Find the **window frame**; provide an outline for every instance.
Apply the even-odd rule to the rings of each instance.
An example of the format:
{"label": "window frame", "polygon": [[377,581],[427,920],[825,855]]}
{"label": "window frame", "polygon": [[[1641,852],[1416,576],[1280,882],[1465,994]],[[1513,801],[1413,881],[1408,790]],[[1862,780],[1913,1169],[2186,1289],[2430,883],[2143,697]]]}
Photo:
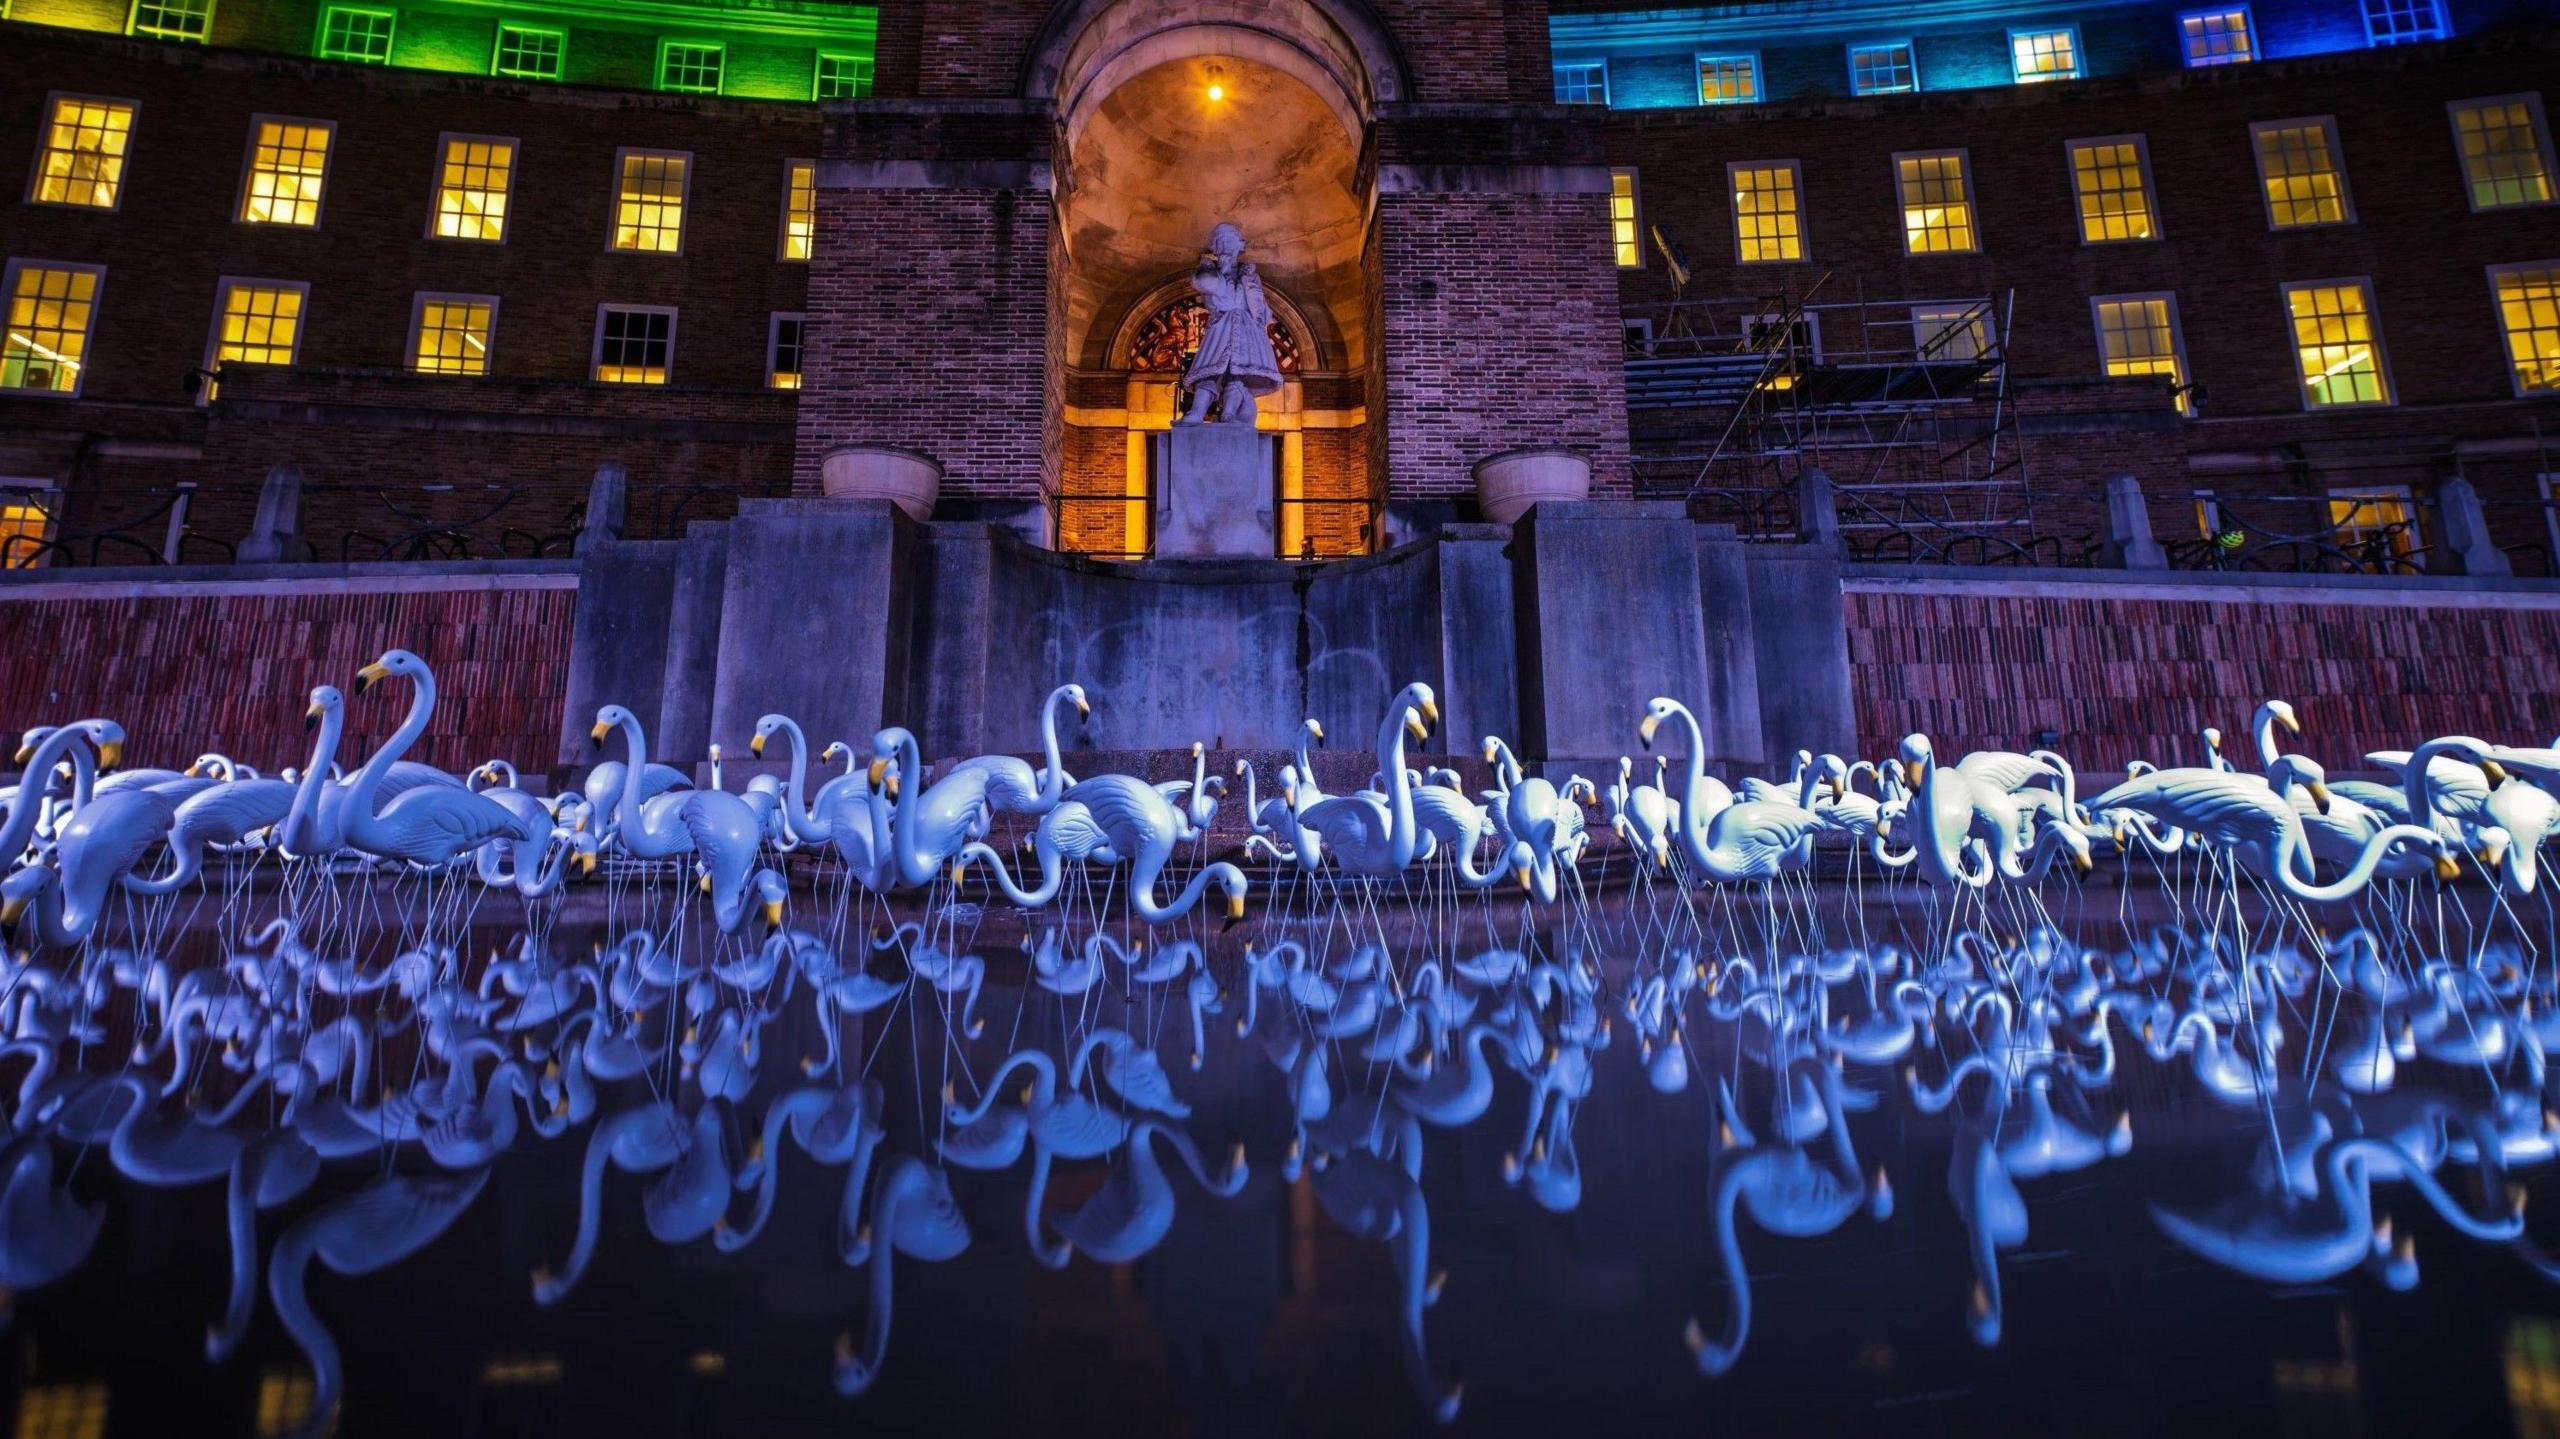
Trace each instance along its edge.
{"label": "window frame", "polygon": [[[816,234],[817,175],[819,162],[814,158],[789,158],[784,161],[780,219],[778,228],[776,255],[777,263],[806,265],[812,262],[815,250]],[[789,254],[791,236],[792,210],[792,171],[803,164],[811,169],[809,254],[795,258]]]}
{"label": "window frame", "polygon": [[55,108],[64,101],[119,105],[131,112],[126,129],[126,162],[130,161],[137,141],[141,104],[138,100],[67,90],[48,91],[44,101],[24,198],[26,203],[61,210],[119,214],[129,178],[124,167],[119,167],[112,204],[103,207],[64,201],[47,201],[38,198],[55,123]]}
{"label": "window frame", "polygon": [[205,0],[204,15],[204,34],[196,36],[174,35],[156,31],[144,31],[139,28],[139,12],[146,0],[130,0],[122,33],[127,36],[173,43],[210,44],[214,23],[217,16],[219,0]]}
{"label": "window frame", "polygon": [[[390,66],[396,42],[399,12],[396,7],[365,4],[327,3],[319,5],[311,53],[313,58],[336,63]],[[388,19],[391,23],[390,32],[386,37],[383,57],[378,60],[331,54],[326,49],[329,21],[332,15],[341,12],[364,15]]]}
{"label": "window frame", "polygon": [[[2560,279],[2560,257],[2548,260],[2496,263],[2483,267],[2491,311],[2507,360],[2506,369],[2513,397],[2520,400],[2539,401],[2560,400],[2560,386],[2542,389],[2528,389],[2523,385],[2515,337],[2506,326],[2499,295],[2499,279],[2502,274],[2526,272],[2548,272]],[[2555,562],[2560,562],[2560,551],[2555,551]]]}
{"label": "window frame", "polygon": [[[290,368],[298,366],[301,348],[309,316],[309,282],[272,279],[249,275],[226,274],[217,277],[215,302],[200,369],[208,374],[219,375],[217,355],[222,343],[222,327],[227,311],[228,296],[233,288],[244,286],[296,292],[299,297],[293,336],[288,359],[280,366],[264,365],[260,368]],[[211,404],[213,387],[209,384],[198,392],[198,405]]]}
{"label": "window frame", "polygon": [[[2012,64],[2011,84],[2039,84],[2085,79],[2089,75],[2080,26],[2075,20],[2064,24],[2008,28],[2006,32],[2007,48]],[[2073,67],[2066,73],[2020,75],[2017,69],[2017,41],[2020,36],[2052,35],[2059,33],[2068,33]]]}
{"label": "window frame", "polygon": [[2442,0],[2425,0],[2432,12],[2434,19],[2434,35],[2384,39],[2377,36],[2374,26],[2373,0],[2359,0],[2359,16],[2367,37],[2367,49],[2380,48],[2392,45],[2439,42],[2451,37],[2451,26]]}
{"label": "window frame", "polygon": [[[486,379],[494,375],[495,340],[501,305],[498,295],[437,291],[418,291],[413,296],[409,327],[403,362],[404,373],[421,379],[444,380]],[[486,354],[482,371],[475,375],[418,369],[418,343],[422,332],[424,308],[431,302],[486,304],[488,311]]]}
{"label": "window frame", "polygon": [[[1611,248],[1614,272],[1643,271],[1648,265],[1645,241],[1643,200],[1639,167],[1614,166],[1609,169],[1611,185],[1604,198],[1608,206],[1605,237]],[[1619,260],[1617,249],[1615,203],[1615,182],[1618,175],[1626,176],[1631,211],[1629,222],[1632,228],[1633,264]]]}
{"label": "window frame", "polygon": [[[1800,159],[1780,160],[1731,160],[1726,167],[1727,216],[1733,228],[1733,261],[1738,267],[1810,263],[1813,257],[1806,211],[1803,168]],[[1746,259],[1743,254],[1744,238],[1739,194],[1735,181],[1736,172],[1747,170],[1789,170],[1793,175],[1794,217],[1798,254],[1791,258],[1769,259]]]}
{"label": "window frame", "polygon": [[[2359,222],[2335,115],[2314,115],[2249,123],[2249,147],[2258,178],[2258,190],[2270,233],[2282,233],[2352,226]],[[2337,221],[2282,225],[2277,220],[2274,197],[2269,193],[2265,151],[2259,140],[2263,131],[2299,128],[2316,125],[2324,129],[2338,190],[2341,217]]]}
{"label": "window frame", "polygon": [[[1697,51],[1692,54],[1692,73],[1696,104],[1702,107],[1761,104],[1765,102],[1767,94],[1765,74],[1759,49],[1743,51]],[[1704,68],[1709,62],[1726,62],[1745,61],[1749,64],[1752,93],[1747,100],[1710,100],[1706,98]]]}
{"label": "window frame", "polygon": [[[336,142],[337,121],[309,117],[262,112],[251,114],[231,216],[232,224],[287,231],[317,232],[325,225],[326,205],[334,187],[329,183],[338,153]],[[319,198],[315,201],[312,220],[307,225],[271,220],[252,220],[247,217],[251,181],[263,126],[269,123],[318,126],[328,133],[319,179]]]}
{"label": "window frame", "polygon": [[[2506,94],[2479,96],[2447,101],[2446,111],[2449,134],[2456,151],[2457,171],[2471,214],[2538,210],[2560,204],[2560,168],[2556,168],[2553,142],[2539,90]],[[2521,102],[2527,111],[2529,125],[2543,168],[2546,189],[2551,192],[2545,199],[2482,207],[2463,152],[2458,113],[2462,108]]]}
{"label": "window frame", "polygon": [[[787,388],[789,393],[797,393],[805,386],[809,313],[803,311],[774,311],[770,315],[765,359],[765,389],[782,391],[785,387],[774,385],[780,331],[785,322],[796,321],[801,325],[800,369],[794,372],[800,377],[800,383]],[[672,361],[672,330],[670,340],[670,361]]]}
{"label": "window frame", "polygon": [[0,319],[5,319],[5,307],[15,301],[19,275],[27,269],[85,272],[95,277],[90,300],[90,320],[82,335],[82,357],[75,363],[74,384],[69,390],[18,388],[0,389],[0,395],[11,399],[24,398],[71,400],[80,399],[92,361],[88,350],[95,338],[107,280],[108,266],[98,263],[52,260],[39,257],[12,255],[0,264]]}
{"label": "window frame", "polygon": [[[680,325],[680,309],[676,306],[622,303],[607,301],[597,303],[592,331],[590,362],[587,383],[618,389],[672,388],[675,383],[674,361]],[[612,312],[664,314],[668,319],[666,380],[656,387],[640,382],[605,381],[599,376],[605,317]]]}
{"label": "window frame", "polygon": [[[425,220],[424,238],[434,242],[471,246],[504,246],[513,227],[513,191],[522,145],[518,137],[447,131],[438,134],[430,179],[430,197]],[[454,142],[504,144],[511,148],[506,187],[502,192],[507,208],[496,239],[439,234],[438,227],[447,150]]]}
{"label": "window frame", "polygon": [[[876,92],[877,78],[877,55],[863,56],[850,51],[833,51],[821,49],[813,55],[811,73],[811,100],[816,103],[834,103],[848,99],[867,98]],[[869,77],[862,95],[852,96],[828,97],[820,94],[825,66],[831,60],[842,62],[859,61],[869,66]]]}
{"label": "window frame", "polygon": [[[605,247],[607,254],[662,258],[682,258],[689,238],[690,197],[694,152],[634,146],[616,148],[613,165]],[[627,158],[632,156],[680,158],[684,161],[682,184],[678,198],[678,218],[675,247],[668,249],[624,248],[615,243],[621,226],[620,209],[623,199],[621,185],[625,174]]]}
{"label": "window frame", "polygon": [[[1901,39],[1852,42],[1844,46],[1844,60],[1849,76],[1851,97],[1856,98],[1877,97],[1921,93],[1921,80],[1914,41],[1906,37]],[[1903,52],[1912,77],[1909,88],[1893,90],[1862,90],[1858,88],[1858,69],[1857,58],[1860,53],[1897,48]]]}
{"label": "window frame", "polygon": [[2542,502],[2547,534],[2551,546],[2550,555],[2554,565],[2560,565],[2560,471],[2549,471],[2536,474],[2537,488]]}
{"label": "window frame", "polygon": [[[1957,146],[1893,152],[1889,157],[1898,231],[1904,241],[1904,259],[1963,257],[1978,257],[1986,252],[1977,191],[1974,185],[1969,146]],[[1972,245],[1966,250],[1915,250],[1911,248],[1911,232],[1908,219],[1909,205],[1904,198],[1900,168],[1904,160],[1940,158],[1953,155],[1959,158],[1958,172]]]}
{"label": "window frame", "polygon": [[1608,109],[1612,107],[1612,79],[1609,58],[1603,55],[1595,60],[1551,60],[1550,95],[1555,95],[1555,72],[1566,68],[1595,69],[1599,72],[1599,100],[1595,101],[1566,101],[1556,98],[1553,103],[1580,108]]}
{"label": "window frame", "polygon": [[[1978,363],[1997,349],[1991,329],[1992,317],[1986,305],[1940,301],[1912,304],[1908,310],[1913,336],[1913,356],[1916,363]],[[1933,357],[1932,348],[1944,337],[1961,331],[1969,336],[1972,352],[1961,355],[1950,354],[1951,346],[1938,349]],[[1923,325],[1935,326],[1923,335]]]}
{"label": "window frame", "polygon": [[[2156,243],[2166,238],[2145,132],[2068,138],[2064,141],[2066,165],[2071,177],[2074,224],[2082,247],[2102,247]],[[2144,208],[2151,228],[2150,235],[2103,239],[2090,239],[2080,206],[2082,198],[2078,181],[2077,149],[2083,146],[2126,145],[2134,149]]]}
{"label": "window frame", "polygon": [[[2175,16],[2182,69],[2207,69],[2239,64],[2257,64],[2264,57],[2255,25],[2253,5],[2246,0],[2236,0],[2232,3],[2178,11]],[[2240,56],[2198,59],[2189,47],[2185,27],[2187,20],[2228,15],[2236,12],[2241,16],[2247,54]]]}
{"label": "window frame", "polygon": [[[658,40],[652,88],[657,93],[717,97],[725,93],[726,71],[726,41],[661,35]],[[719,58],[719,77],[711,89],[669,86],[667,79],[668,62],[671,51],[678,48],[713,51]]]}
{"label": "window frame", "polygon": [[[502,20],[495,26],[488,72],[492,78],[543,83],[560,83],[565,81],[569,32],[564,28]],[[509,71],[500,68],[500,56],[503,52],[505,37],[510,32],[549,35],[559,40],[559,73],[545,76]]]}
{"label": "window frame", "polygon": [[2158,301],[2164,303],[2171,348],[2171,358],[2176,368],[2170,378],[2177,408],[2182,418],[2193,418],[2189,395],[2194,383],[2184,337],[2179,304],[2174,289],[2090,295],[2089,308],[2101,379],[2136,378],[2109,375],[2106,368],[2110,358],[2106,351],[2105,330],[2101,310],[2102,305]]}
{"label": "window frame", "polygon": [[[2389,362],[2387,347],[2380,322],[2378,300],[2369,275],[2282,282],[2279,288],[2280,312],[2287,346],[2293,353],[2293,365],[2304,413],[2375,410],[2397,407],[2401,397]],[[2358,288],[2363,296],[2365,318],[2382,393],[2379,399],[2328,403],[2314,402],[2312,377],[2304,373],[2300,341],[2291,305],[2293,292],[2308,289],[2341,288],[2351,286]]]}

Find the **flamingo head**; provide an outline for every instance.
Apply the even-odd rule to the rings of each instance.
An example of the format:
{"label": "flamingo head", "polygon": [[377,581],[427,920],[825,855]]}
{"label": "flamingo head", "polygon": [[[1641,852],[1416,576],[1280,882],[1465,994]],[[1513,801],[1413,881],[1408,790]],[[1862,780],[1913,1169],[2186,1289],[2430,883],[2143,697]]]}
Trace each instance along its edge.
{"label": "flamingo head", "polygon": [[331,685],[320,685],[309,692],[309,704],[305,718],[305,729],[317,727],[328,715],[341,711],[344,702],[341,692]]}
{"label": "flamingo head", "polygon": [[598,709],[590,734],[592,743],[600,747],[614,730],[628,724],[636,722],[635,717],[627,708],[618,704],[608,704]]}
{"label": "flamingo head", "polygon": [[360,697],[377,683],[395,676],[416,680],[426,678],[430,673],[425,662],[412,652],[397,648],[387,651],[375,661],[359,670],[355,692]]}

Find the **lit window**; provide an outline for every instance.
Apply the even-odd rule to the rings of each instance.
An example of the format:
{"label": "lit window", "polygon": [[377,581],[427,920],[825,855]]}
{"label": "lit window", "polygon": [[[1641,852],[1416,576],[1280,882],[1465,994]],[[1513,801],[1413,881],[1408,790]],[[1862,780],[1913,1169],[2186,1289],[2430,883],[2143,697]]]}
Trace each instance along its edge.
{"label": "lit window", "polygon": [[50,537],[50,514],[45,500],[51,487],[44,481],[10,480],[0,480],[0,569],[32,568],[44,562],[44,548]]}
{"label": "lit window", "polygon": [[593,370],[594,380],[606,383],[663,385],[669,382],[677,313],[673,308],[604,305],[599,307]]}
{"label": "lit window", "polygon": [[308,1371],[297,1369],[270,1369],[262,1372],[257,1404],[255,1432],[259,1439],[280,1439],[305,1432],[314,1396],[314,1378]]}
{"label": "lit window", "polygon": [[1953,150],[1895,156],[1907,254],[1968,254],[1978,251],[1965,151]]}
{"label": "lit window", "polygon": [[19,1400],[17,1432],[21,1439],[99,1439],[105,1429],[110,1391],[104,1384],[54,1384],[29,1386]]}
{"label": "lit window", "polygon": [[870,56],[820,52],[816,59],[814,98],[821,101],[860,98],[871,93],[873,79],[873,60]]}
{"label": "lit window", "polygon": [[2140,136],[2071,141],[2068,147],[2078,205],[2080,230],[2084,243],[2152,240],[2159,238],[2150,200],[2146,147]]}
{"label": "lit window", "polygon": [[2527,94],[2455,102],[2448,106],[2474,211],[2549,203],[2553,198],[2551,146],[2538,95]]}
{"label": "lit window", "polygon": [[2190,68],[2253,62],[2258,56],[2250,8],[2245,6],[2185,13],[2178,18],[2184,63]]}
{"label": "lit window", "polygon": [[316,52],[319,58],[386,65],[390,59],[396,12],[331,6],[324,10]]}
{"label": "lit window", "polygon": [[57,94],[49,98],[48,117],[34,168],[29,200],[38,203],[114,209],[120,204],[122,179],[137,107],[129,101]]}
{"label": "lit window", "polygon": [[2491,270],[2494,297],[2513,368],[2514,385],[2518,394],[2560,394],[2560,260]]}
{"label": "lit window", "polygon": [[8,264],[6,330],[0,333],[0,390],[76,395],[80,389],[104,271],[97,266],[22,260]]}
{"label": "lit window", "polygon": [[208,38],[215,0],[136,0],[129,24],[129,33],[159,39],[202,42]]}
{"label": "lit window", "polygon": [[1853,93],[1859,95],[1910,93],[1919,90],[1913,48],[1909,41],[1901,40],[1853,46],[1848,50]]}
{"label": "lit window", "polygon": [[2317,118],[2257,123],[2252,132],[2271,228],[2282,229],[2348,223],[2354,216],[2342,166],[2333,118]]}
{"label": "lit window", "polygon": [[1637,172],[1627,169],[1613,169],[1611,175],[1610,214],[1612,242],[1616,264],[1620,268],[1638,268],[1643,264],[1643,251],[1640,238]]}
{"label": "lit window", "polygon": [[1605,61],[1587,62],[1558,62],[1553,67],[1554,97],[1558,104],[1607,106],[1609,102],[1608,70]]}
{"label": "lit window", "polygon": [[484,242],[502,242],[510,199],[516,142],[508,138],[446,134],[441,138],[436,190],[429,237]]}
{"label": "lit window", "polygon": [[2363,16],[2370,44],[2377,46],[2445,39],[2446,27],[2440,0],[2362,0]]}
{"label": "lit window", "polygon": [[563,74],[566,35],[562,32],[511,24],[501,24],[498,28],[491,73],[502,77],[556,80]]}
{"label": "lit window", "polygon": [[2081,74],[2080,49],[2076,26],[2045,30],[2011,30],[2009,34],[2014,79],[2020,83],[2027,83],[2076,78]]}
{"label": "lit window", "polygon": [[1962,363],[1981,359],[1990,351],[1987,304],[1916,306],[1911,311],[1916,357],[1924,363]]}
{"label": "lit window", "polygon": [[786,182],[780,258],[786,261],[805,261],[811,258],[814,237],[815,165],[813,161],[795,160],[786,162]]}
{"label": "lit window", "polygon": [[2284,287],[2307,408],[2389,404],[2391,394],[2366,282],[2359,280],[2297,283]]}
{"label": "lit window", "polygon": [[458,376],[487,375],[497,301],[495,297],[423,293],[417,297],[413,320],[414,339],[411,348],[411,369],[418,374]]}
{"label": "lit window", "polygon": [[[220,285],[212,338],[205,368],[216,372],[231,364],[287,366],[295,363],[308,286],[298,282],[226,279]],[[207,384],[199,397],[208,402],[214,398],[215,385]]]}
{"label": "lit window", "polygon": [[663,91],[683,93],[718,94],[721,87],[725,47],[714,44],[662,42],[659,55],[658,88]]}
{"label": "lit window", "polygon": [[1734,162],[1728,165],[1739,262],[1746,263],[1797,261],[1807,258],[1801,204],[1800,167],[1796,161],[1777,162]]}
{"label": "lit window", "polygon": [[334,124],[329,122],[280,118],[258,117],[253,120],[250,149],[236,218],[245,223],[312,227],[318,224]]}
{"label": "lit window", "polygon": [[631,150],[618,151],[619,181],[612,248],[616,250],[675,254],[682,249],[682,227],[690,158],[686,153]]}
{"label": "lit window", "polygon": [[806,321],[803,315],[795,313],[777,313],[772,318],[768,351],[767,383],[770,388],[796,390],[802,387],[804,346]]}
{"label": "lit window", "polygon": [[1752,54],[1698,57],[1699,97],[1701,104],[1753,103],[1761,99],[1760,90],[1758,57]]}
{"label": "lit window", "polygon": [[2330,490],[2328,498],[2332,545],[2359,558],[2366,568],[2379,572],[2398,567],[2399,562],[2409,561],[2418,547],[2414,505],[2408,487],[2385,485]]}
{"label": "lit window", "polygon": [[2161,377],[2177,390],[2180,410],[2186,410],[2185,377],[2174,296],[2166,294],[2096,297],[2092,303],[2103,374],[2117,378]]}
{"label": "lit window", "polygon": [[[2545,473],[2537,476],[2537,490],[2550,543],[2546,565],[2546,576],[2560,572],[2560,473]],[[2550,1388],[2543,1426],[2538,1432],[2560,1437],[2560,1367],[2545,1370],[2544,1377]]]}

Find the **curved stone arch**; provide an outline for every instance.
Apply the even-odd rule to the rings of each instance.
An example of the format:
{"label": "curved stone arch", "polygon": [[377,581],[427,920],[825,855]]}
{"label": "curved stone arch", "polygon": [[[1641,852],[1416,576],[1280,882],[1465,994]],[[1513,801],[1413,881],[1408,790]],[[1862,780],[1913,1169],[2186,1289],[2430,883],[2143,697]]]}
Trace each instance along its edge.
{"label": "curved stone arch", "polygon": [[1158,64],[1205,54],[1222,54],[1266,64],[1299,80],[1332,104],[1355,142],[1376,105],[1410,98],[1410,82],[1401,49],[1364,0],[1194,0],[1175,11],[1122,0],[1061,0],[1051,10],[1026,55],[1020,86],[1023,97],[1055,102],[1070,146],[1088,114],[1124,80]]}
{"label": "curved stone arch", "polygon": [[[1300,374],[1337,371],[1345,367],[1345,347],[1341,335],[1332,332],[1329,324],[1320,331],[1307,312],[1289,295],[1266,285],[1265,293],[1275,320],[1295,342],[1303,359]],[[1141,328],[1163,308],[1191,292],[1188,273],[1174,274],[1128,303],[1110,329],[1110,342],[1097,357],[1099,369],[1128,370],[1132,364],[1132,347]]]}

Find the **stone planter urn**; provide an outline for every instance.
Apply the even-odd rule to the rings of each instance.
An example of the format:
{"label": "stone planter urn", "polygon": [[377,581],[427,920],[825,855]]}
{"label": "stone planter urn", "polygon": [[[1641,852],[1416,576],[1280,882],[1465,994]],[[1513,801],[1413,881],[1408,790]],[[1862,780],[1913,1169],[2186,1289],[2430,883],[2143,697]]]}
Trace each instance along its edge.
{"label": "stone planter urn", "polygon": [[885,445],[847,445],[830,450],[821,461],[822,492],[830,499],[888,499],[918,522],[931,519],[944,468],[928,454]]}
{"label": "stone planter urn", "polygon": [[1506,525],[1516,523],[1532,505],[1546,501],[1587,499],[1591,480],[1590,461],[1572,450],[1554,447],[1529,447],[1501,452],[1478,461],[1472,468],[1482,512],[1489,521]]}

